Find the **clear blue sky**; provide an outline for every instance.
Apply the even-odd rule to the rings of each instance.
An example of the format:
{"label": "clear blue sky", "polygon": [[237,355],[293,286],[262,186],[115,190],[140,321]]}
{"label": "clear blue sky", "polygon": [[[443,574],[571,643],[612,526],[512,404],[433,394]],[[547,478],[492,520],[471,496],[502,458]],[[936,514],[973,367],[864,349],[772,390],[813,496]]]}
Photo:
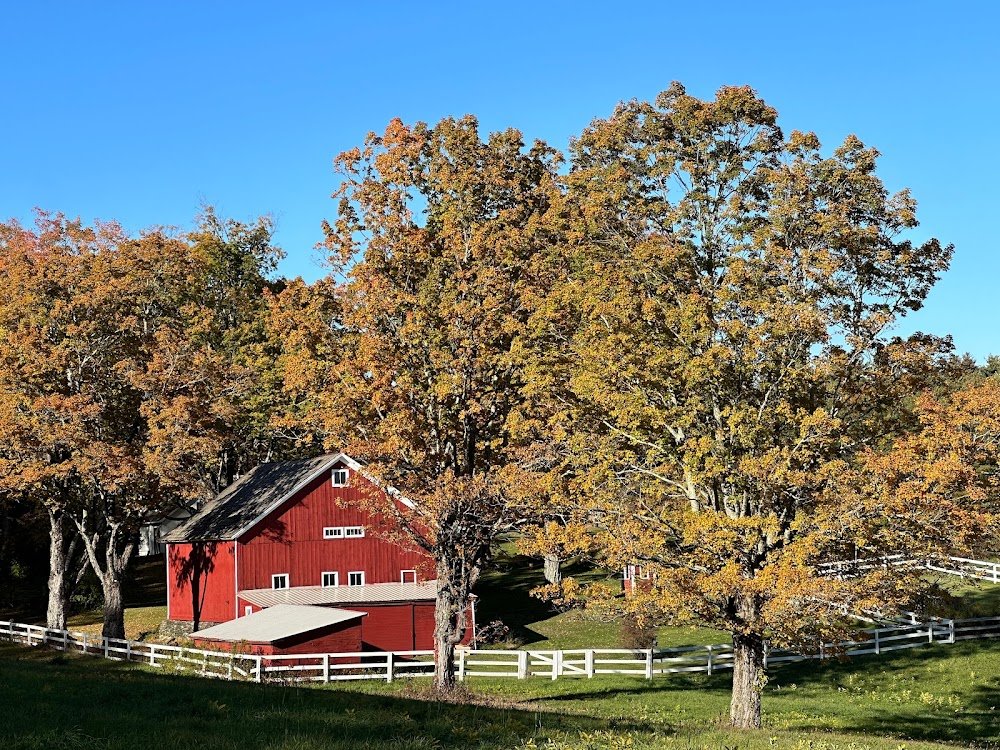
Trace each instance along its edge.
{"label": "clear blue sky", "polygon": [[651,97],[677,79],[697,96],[710,97],[721,84],[750,84],[780,112],[783,129],[815,130],[830,148],[850,132],[882,151],[881,173],[891,190],[909,186],[920,203],[921,236],[936,236],[958,247],[953,267],[921,311],[899,330],[954,334],[957,347],[980,358],[1000,350],[997,303],[1000,262],[993,223],[1000,203],[998,124],[1000,117],[1000,8],[994,2],[647,2],[315,2],[50,3],[40,0],[6,5],[0,59],[0,217],[29,219],[34,205],[92,219],[117,218],[133,231],[154,224],[188,225],[202,200],[239,219],[271,212],[278,221],[277,240],[288,253],[282,272],[313,279],[323,274],[312,246],[321,238],[320,220],[334,214],[332,157],[397,116],[409,122],[474,112],[486,130],[512,126],[561,148],[594,117],[608,115],[618,100]]}

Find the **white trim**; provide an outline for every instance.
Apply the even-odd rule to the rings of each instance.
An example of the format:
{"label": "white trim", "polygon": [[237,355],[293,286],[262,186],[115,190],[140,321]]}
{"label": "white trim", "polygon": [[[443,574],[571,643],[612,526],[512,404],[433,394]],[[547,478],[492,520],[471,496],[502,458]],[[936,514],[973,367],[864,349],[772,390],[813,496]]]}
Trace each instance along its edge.
{"label": "white trim", "polygon": [[[339,571],[325,571],[321,573],[321,586],[325,588],[335,587],[339,586]],[[333,576],[334,583],[330,584],[326,584],[325,580],[327,576]]]}
{"label": "white trim", "polygon": [[165,567],[167,587],[167,614],[169,620],[171,615],[170,600],[171,577],[170,562],[170,550],[172,545],[166,542],[164,555],[165,559]]}
{"label": "white trim", "polygon": [[238,553],[239,541],[236,539],[233,540],[234,548],[234,606],[236,617],[239,617],[239,589],[238,580],[239,576]]}
{"label": "white trim", "polygon": [[[347,581],[348,581],[347,585],[356,587],[365,585],[365,571],[352,571],[348,573]],[[360,583],[356,584],[351,583],[351,577],[355,575],[360,575]]]}
{"label": "white trim", "polygon": [[344,538],[356,539],[365,537],[365,526],[349,526],[344,528]]}
{"label": "white trim", "polygon": [[323,527],[323,540],[340,539],[345,537],[344,527]]}
{"label": "white trim", "polygon": [[[272,582],[271,590],[282,590],[290,588],[290,577],[288,573],[283,573],[279,574],[271,574]],[[280,578],[283,578],[285,585],[283,586],[275,586],[276,580]]]}
{"label": "white trim", "polygon": [[[347,466],[341,467],[336,467],[331,469],[331,486],[339,488],[348,486],[350,482],[350,470]],[[343,481],[337,481],[337,474],[343,471]]]}
{"label": "white trim", "polygon": [[[417,583],[417,579],[416,570],[412,569],[406,570],[400,570],[400,583]],[[413,573],[413,581],[406,581],[404,575],[408,573]]]}

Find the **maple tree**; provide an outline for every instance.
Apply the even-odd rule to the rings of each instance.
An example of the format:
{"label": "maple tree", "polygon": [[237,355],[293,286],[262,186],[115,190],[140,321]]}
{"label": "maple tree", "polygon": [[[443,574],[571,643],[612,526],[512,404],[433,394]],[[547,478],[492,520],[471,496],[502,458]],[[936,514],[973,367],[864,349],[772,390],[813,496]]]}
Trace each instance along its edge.
{"label": "maple tree", "polygon": [[13,223],[2,225],[3,269],[12,291],[0,309],[0,377],[4,386],[0,404],[0,432],[6,438],[0,473],[3,489],[22,497],[33,497],[45,508],[50,520],[50,626],[65,624],[65,571],[78,545],[103,585],[106,636],[124,636],[122,578],[135,550],[138,527],[172,505],[188,506],[213,495],[268,450],[266,415],[251,412],[240,398],[252,392],[251,369],[240,360],[262,334],[264,274],[272,270],[277,250],[270,246],[270,224],[262,219],[255,226],[219,220],[209,209],[191,238],[174,237],[156,229],[131,238],[112,222],[91,227],[59,215],[39,214],[34,231]]}
{"label": "maple tree", "polygon": [[526,149],[520,134],[512,129],[481,138],[476,118],[445,119],[433,127],[392,122],[382,135],[370,134],[362,147],[338,155],[335,164],[343,177],[337,221],[325,225],[326,245],[337,270],[347,275],[337,289],[340,307],[341,347],[336,375],[321,415],[328,442],[370,463],[367,472],[411,501],[383,503],[377,510],[394,515],[405,539],[427,551],[435,560],[437,581],[435,685],[441,690],[454,684],[455,648],[465,634],[471,590],[501,536],[519,522],[507,481],[519,412],[524,404],[519,350],[528,317],[536,256],[549,245],[546,215],[560,194],[555,180],[556,154],[540,142]]}
{"label": "maple tree", "polygon": [[0,380],[0,431],[4,436],[0,474],[4,489],[23,498],[33,498],[45,508],[50,524],[49,625],[65,626],[65,574],[75,544],[79,544],[100,577],[106,600],[106,634],[119,634],[121,576],[134,544],[130,526],[102,509],[100,526],[93,523],[97,505],[121,505],[125,516],[138,519],[153,496],[136,439],[139,399],[127,380],[143,350],[143,303],[148,304],[162,281],[143,274],[150,257],[168,255],[175,244],[159,235],[132,240],[113,222],[90,227],[61,215],[39,214],[33,231],[12,223],[2,226],[3,272],[9,290],[0,308]]}
{"label": "maple tree", "polygon": [[[731,722],[740,727],[759,726],[765,643],[809,648],[841,627],[843,610],[894,599],[890,577],[837,581],[817,574],[813,564],[844,551],[833,530],[844,508],[827,490],[863,450],[880,445],[908,420],[899,405],[926,384],[949,342],[919,335],[903,340],[888,335],[895,321],[920,306],[953,252],[934,239],[915,246],[904,236],[916,226],[915,203],[907,191],[890,195],[876,173],[877,152],[851,136],[827,157],[814,134],[794,132],[785,138],[773,110],[748,87],[722,87],[712,101],[699,100],[675,83],[652,103],[632,101],[587,128],[572,144],[567,203],[573,212],[563,248],[565,275],[536,314],[536,360],[531,371],[533,392],[549,409],[547,492],[554,508],[576,514],[575,533],[598,545],[609,565],[641,564],[654,578],[626,602],[632,611],[676,623],[699,623],[731,632],[735,651]],[[964,528],[969,508],[955,505],[936,517],[944,528]],[[961,549],[975,539],[957,533],[935,543]],[[900,550],[874,539],[858,551],[876,554]],[[868,523],[882,518],[870,504],[859,516]]]}

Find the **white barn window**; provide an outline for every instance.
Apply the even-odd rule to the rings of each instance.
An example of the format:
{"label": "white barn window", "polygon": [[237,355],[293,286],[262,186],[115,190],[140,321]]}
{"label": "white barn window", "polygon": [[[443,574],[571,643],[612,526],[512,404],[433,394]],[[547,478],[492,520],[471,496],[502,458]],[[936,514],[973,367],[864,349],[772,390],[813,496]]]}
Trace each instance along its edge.
{"label": "white barn window", "polygon": [[417,582],[415,570],[402,570],[400,579],[401,583],[415,583]]}
{"label": "white barn window", "polygon": [[339,584],[339,572],[322,572],[322,587],[337,587]]}
{"label": "white barn window", "polygon": [[365,583],[365,573],[361,571],[348,572],[348,586],[363,586]]}
{"label": "white barn window", "polygon": [[323,539],[338,539],[344,537],[344,527],[325,527],[323,530]]}
{"label": "white barn window", "polygon": [[363,526],[355,526],[351,527],[344,527],[344,536],[348,538],[360,538],[365,536],[365,530]]}
{"label": "white barn window", "polygon": [[349,479],[349,472],[347,468],[334,468],[331,473],[332,486],[339,487],[347,486]]}
{"label": "white barn window", "polygon": [[289,574],[276,574],[272,575],[272,589],[285,589],[289,587]]}

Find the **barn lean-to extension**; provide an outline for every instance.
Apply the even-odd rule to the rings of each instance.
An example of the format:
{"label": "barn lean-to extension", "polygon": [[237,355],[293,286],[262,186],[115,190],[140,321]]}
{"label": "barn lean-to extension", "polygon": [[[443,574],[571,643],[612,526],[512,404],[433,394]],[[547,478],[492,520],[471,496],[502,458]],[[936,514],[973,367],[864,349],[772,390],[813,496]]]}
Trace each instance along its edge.
{"label": "barn lean-to extension", "polygon": [[[164,538],[167,559],[168,619],[185,629],[199,631],[280,605],[333,608],[366,613],[359,623],[362,650],[405,650],[433,648],[435,586],[433,560],[421,549],[404,547],[391,532],[393,514],[373,515],[364,509],[361,493],[380,492],[355,460],[342,453],[301,460],[263,464],[239,479]],[[474,612],[470,607],[466,643],[473,638]],[[385,502],[406,503],[395,496]]]}

